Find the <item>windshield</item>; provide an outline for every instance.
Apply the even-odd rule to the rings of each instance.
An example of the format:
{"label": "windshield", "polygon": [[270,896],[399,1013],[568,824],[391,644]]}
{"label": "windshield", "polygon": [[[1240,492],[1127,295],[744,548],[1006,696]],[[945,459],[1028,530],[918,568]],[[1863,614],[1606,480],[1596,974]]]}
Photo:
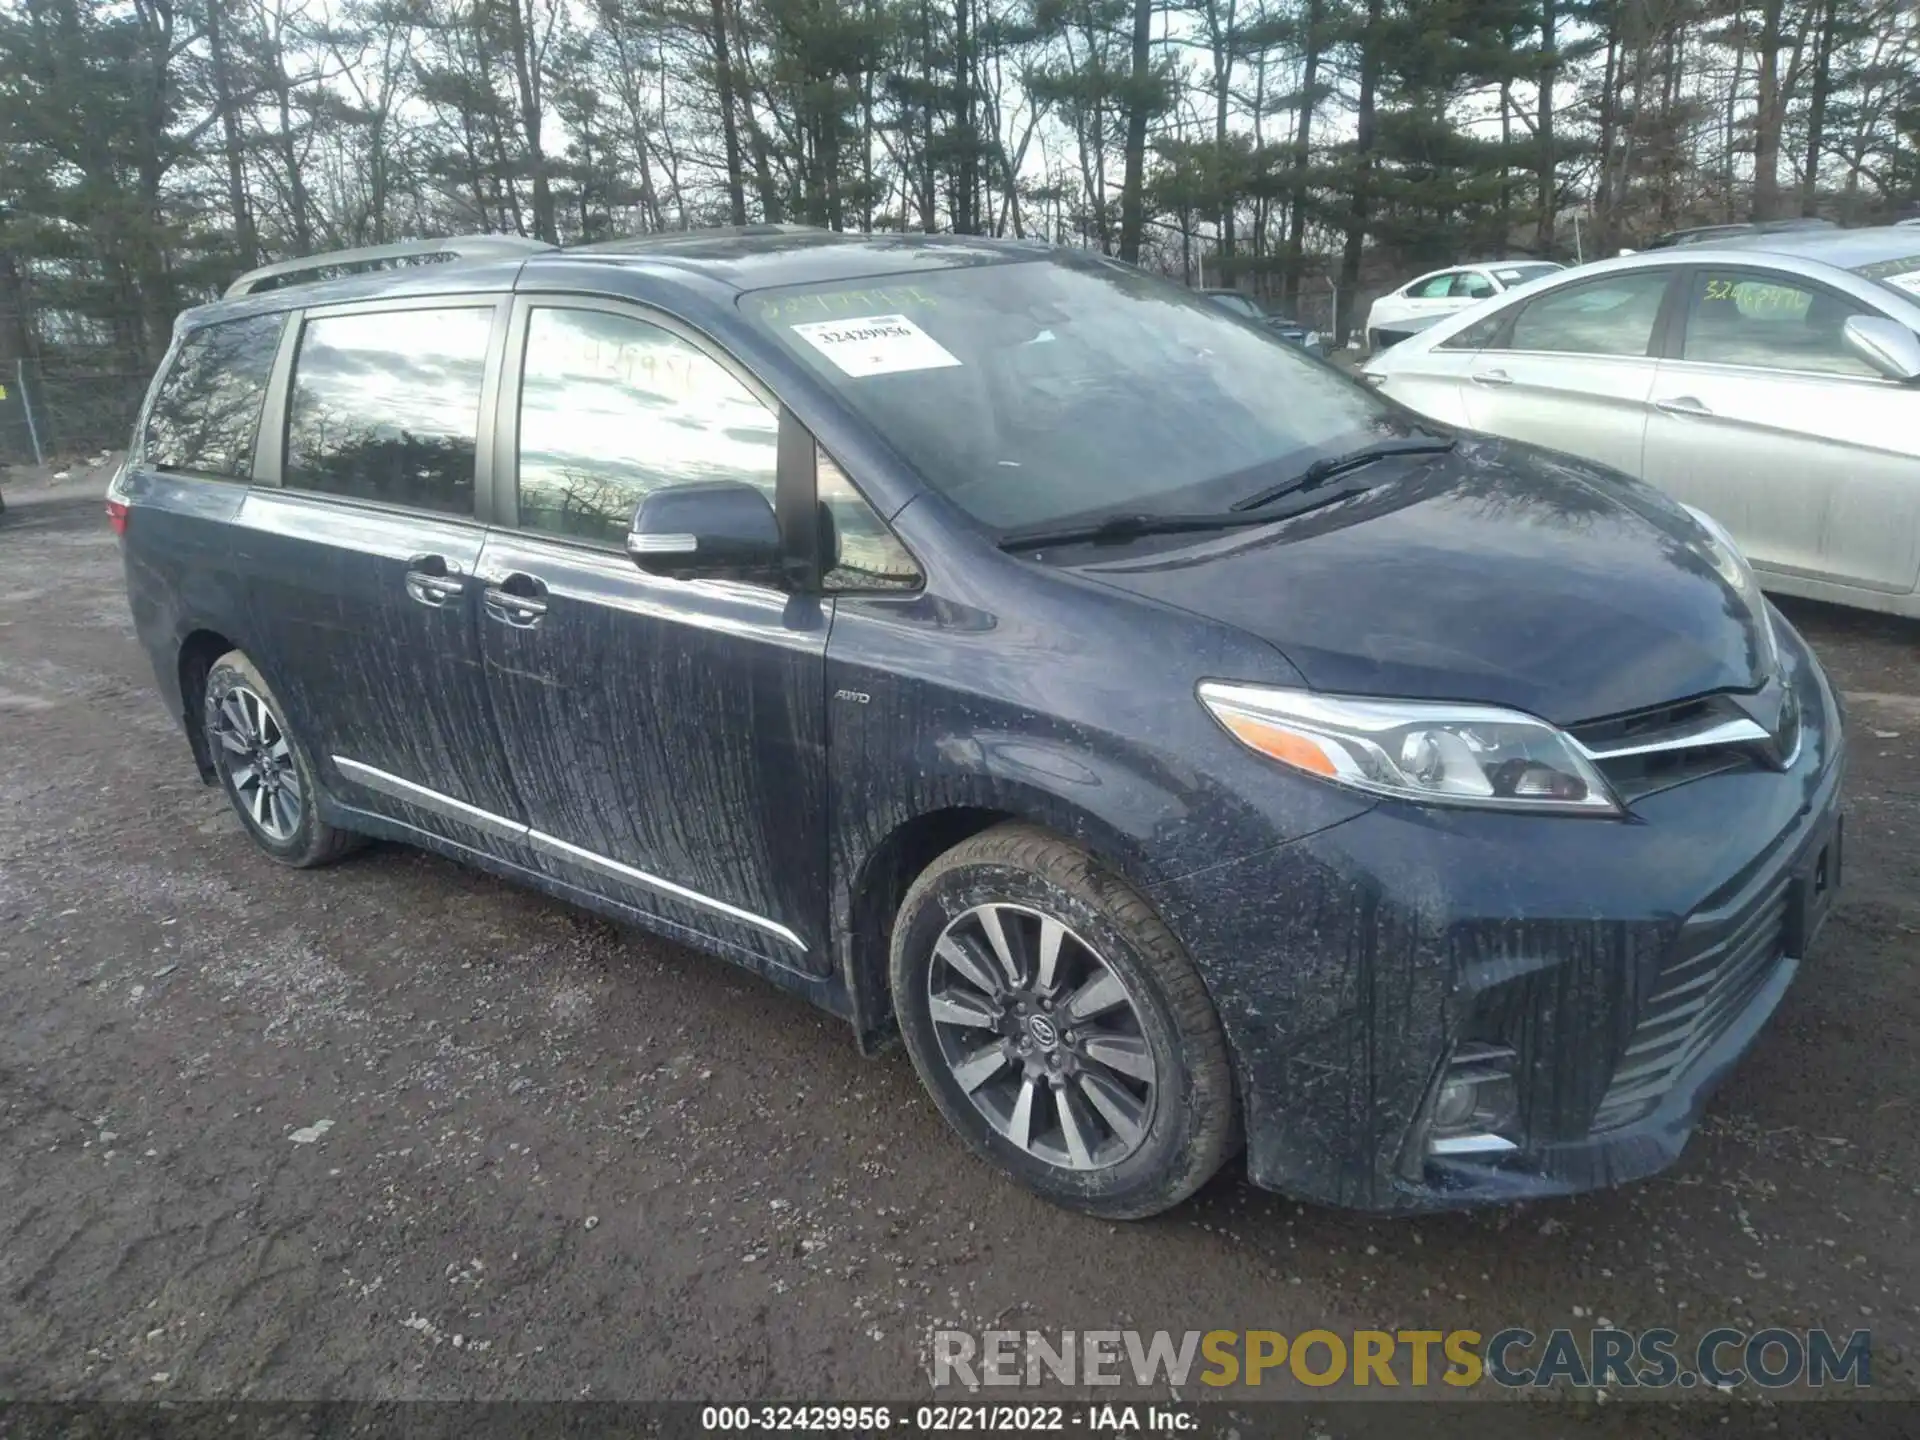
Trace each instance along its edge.
{"label": "windshield", "polygon": [[1920,254],[1916,254],[1884,260],[1854,267],[1854,273],[1866,279],[1872,280],[1894,291],[1909,300],[1920,300]]}
{"label": "windshield", "polygon": [[1224,506],[1327,454],[1343,452],[1406,427],[1371,392],[1270,334],[1235,319],[1204,296],[1108,261],[1066,258],[916,273],[875,281],[757,291],[741,297],[742,308],[844,397],[935,488],[989,527],[1004,530],[1107,513],[1162,513]]}
{"label": "windshield", "polygon": [[1511,288],[1559,271],[1562,267],[1554,263],[1532,262],[1498,266],[1491,271],[1505,286]]}

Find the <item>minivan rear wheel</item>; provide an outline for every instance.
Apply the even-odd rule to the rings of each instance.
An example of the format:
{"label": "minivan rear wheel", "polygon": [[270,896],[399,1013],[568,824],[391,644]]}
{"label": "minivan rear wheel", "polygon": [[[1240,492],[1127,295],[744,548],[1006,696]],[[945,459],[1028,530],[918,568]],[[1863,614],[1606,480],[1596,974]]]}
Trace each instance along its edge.
{"label": "minivan rear wheel", "polygon": [[203,693],[204,738],[224,792],[256,845],[276,861],[300,869],[329,863],[356,847],[359,837],[321,822],[315,804],[317,789],[310,757],[285,719],[285,711],[252,662],[238,649],[223,654],[209,670]]}
{"label": "minivan rear wheel", "polygon": [[1141,1218],[1177,1205],[1205,1183],[1233,1152],[1237,1137],[1234,1095],[1224,1036],[1203,983],[1176,939],[1139,894],[1082,848],[1031,825],[1008,823],[969,839],[936,860],[911,886],[893,927],[891,977],[896,1018],[916,1070],[943,1115],[974,1151],[1050,1201],[1111,1219]]}

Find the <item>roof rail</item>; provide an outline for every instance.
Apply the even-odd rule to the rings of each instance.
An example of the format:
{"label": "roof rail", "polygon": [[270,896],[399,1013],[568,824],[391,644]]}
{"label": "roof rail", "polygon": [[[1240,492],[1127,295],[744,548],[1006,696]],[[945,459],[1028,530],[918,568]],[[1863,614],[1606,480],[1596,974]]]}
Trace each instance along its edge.
{"label": "roof rail", "polygon": [[354,273],[401,267],[384,262],[425,264],[521,257],[558,248],[526,237],[497,234],[478,234],[434,239],[417,240],[331,252],[273,263],[248,271],[232,282],[224,293],[229,298],[305,283],[313,283]]}

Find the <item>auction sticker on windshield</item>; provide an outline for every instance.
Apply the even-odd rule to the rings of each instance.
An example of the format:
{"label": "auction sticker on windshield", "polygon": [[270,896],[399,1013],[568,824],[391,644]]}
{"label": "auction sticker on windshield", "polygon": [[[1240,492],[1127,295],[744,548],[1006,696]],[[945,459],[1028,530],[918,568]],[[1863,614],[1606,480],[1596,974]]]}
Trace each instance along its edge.
{"label": "auction sticker on windshield", "polygon": [[901,313],[805,323],[792,326],[793,332],[822,353],[845,374],[858,377],[958,366],[962,362]]}

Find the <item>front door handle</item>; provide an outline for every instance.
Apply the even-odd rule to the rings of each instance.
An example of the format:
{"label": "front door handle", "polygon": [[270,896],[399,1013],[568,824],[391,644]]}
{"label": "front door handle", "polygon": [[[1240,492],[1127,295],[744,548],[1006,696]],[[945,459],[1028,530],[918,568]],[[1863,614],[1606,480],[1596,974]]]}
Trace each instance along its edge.
{"label": "front door handle", "polygon": [[1474,383],[1484,386],[1495,387],[1511,385],[1514,381],[1508,373],[1500,369],[1493,369],[1473,373],[1471,377]]}
{"label": "front door handle", "polygon": [[465,590],[466,580],[460,573],[460,567],[439,554],[422,554],[409,558],[405,575],[405,586],[410,599],[432,608],[441,608]]}
{"label": "front door handle", "polygon": [[1655,408],[1663,412],[1680,416],[1707,417],[1712,415],[1712,410],[1694,396],[1681,396],[1672,398],[1655,400]]}
{"label": "front door handle", "polygon": [[532,628],[540,623],[547,611],[547,585],[537,577],[521,572],[514,572],[486,586],[483,592],[484,609],[490,618],[516,628]]}

